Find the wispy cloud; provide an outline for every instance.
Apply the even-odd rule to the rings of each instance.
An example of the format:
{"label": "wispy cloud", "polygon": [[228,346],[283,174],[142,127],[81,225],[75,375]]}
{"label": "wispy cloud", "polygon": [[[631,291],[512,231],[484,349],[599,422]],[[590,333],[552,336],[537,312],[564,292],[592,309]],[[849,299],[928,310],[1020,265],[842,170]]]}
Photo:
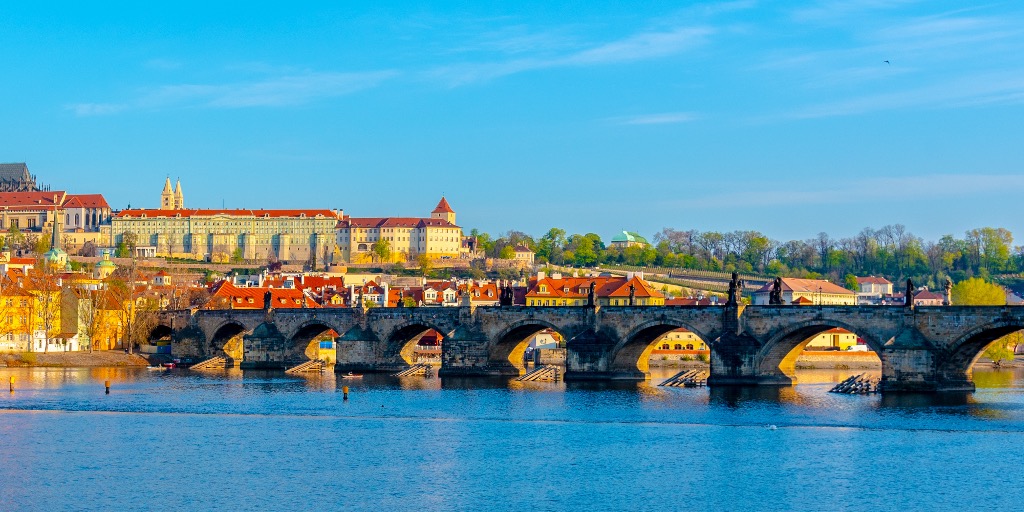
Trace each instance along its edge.
{"label": "wispy cloud", "polygon": [[947,108],[993,104],[1019,104],[1024,102],[1024,72],[1015,74],[992,74],[964,77],[916,88],[895,92],[867,95],[800,108],[790,113],[787,117],[798,118],[819,118],[861,114],[870,112],[911,108]]}
{"label": "wispy cloud", "polygon": [[614,118],[611,120],[617,124],[626,125],[644,125],[667,124],[674,124],[690,122],[699,119],[698,115],[688,112],[669,112],[626,117]]}
{"label": "wispy cloud", "polygon": [[521,58],[499,62],[465,63],[440,67],[427,72],[428,77],[444,80],[452,87],[479,81],[484,81],[527,71],[560,67],[605,65],[660,58],[676,54],[701,44],[715,31],[708,27],[692,27],[688,26],[659,31],[653,31],[638,33],[622,39],[557,56]]}
{"label": "wispy cloud", "polygon": [[817,22],[841,20],[855,14],[872,11],[893,9],[916,3],[921,0],[821,0],[809,6],[796,8],[792,13],[792,18],[799,22]]}
{"label": "wispy cloud", "polygon": [[307,72],[255,81],[220,84],[183,84],[167,85],[144,91],[138,97],[120,103],[76,103],[66,106],[78,116],[106,115],[132,109],[154,109],[178,107],[240,108],[253,107],[277,107],[299,105],[327,98],[341,96],[377,86],[382,82],[397,75],[396,71],[374,71],[353,73],[331,72]]}

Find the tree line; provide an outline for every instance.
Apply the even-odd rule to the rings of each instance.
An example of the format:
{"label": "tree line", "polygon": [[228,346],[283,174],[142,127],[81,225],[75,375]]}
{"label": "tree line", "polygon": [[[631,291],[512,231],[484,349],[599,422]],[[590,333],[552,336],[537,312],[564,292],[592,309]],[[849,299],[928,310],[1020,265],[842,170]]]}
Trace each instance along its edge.
{"label": "tree line", "polygon": [[535,251],[536,262],[584,267],[616,264],[758,274],[772,277],[779,276],[829,279],[834,282],[847,282],[851,276],[877,275],[897,280],[912,278],[916,284],[939,287],[947,275],[956,281],[977,277],[988,279],[995,275],[1021,272],[1024,268],[1024,247],[1014,246],[1012,233],[1008,229],[987,227],[967,230],[961,238],[950,234],[935,240],[926,240],[913,234],[902,224],[893,224],[878,229],[866,228],[853,237],[835,238],[824,232],[805,240],[779,241],[757,231],[718,232],[665,228],[653,236],[650,245],[621,248],[607,244],[595,233],[567,235],[564,229],[552,228],[537,239],[521,231],[510,231],[497,237],[475,230],[469,233],[477,238],[478,247],[489,257],[511,258],[515,246],[524,245]]}

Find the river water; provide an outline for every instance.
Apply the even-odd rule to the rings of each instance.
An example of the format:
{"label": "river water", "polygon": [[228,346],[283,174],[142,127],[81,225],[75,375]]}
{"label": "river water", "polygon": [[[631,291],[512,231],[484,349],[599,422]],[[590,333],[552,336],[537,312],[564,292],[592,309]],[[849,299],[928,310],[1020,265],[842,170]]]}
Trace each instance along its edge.
{"label": "river water", "polygon": [[[853,396],[828,394],[828,389],[848,374],[836,371],[802,371],[800,386],[777,389],[667,389],[645,384],[510,383],[506,380],[396,378],[376,375],[349,381],[330,374],[301,377],[234,370],[208,373],[135,369],[0,369],[0,383],[16,377],[16,392],[0,394],[0,510],[411,510],[964,510],[1020,507],[1019,485],[1024,459],[1024,375],[1020,370],[976,371],[977,393],[933,396]],[[111,394],[104,395],[103,380],[112,380]],[[350,400],[343,400],[341,386],[351,387]]]}

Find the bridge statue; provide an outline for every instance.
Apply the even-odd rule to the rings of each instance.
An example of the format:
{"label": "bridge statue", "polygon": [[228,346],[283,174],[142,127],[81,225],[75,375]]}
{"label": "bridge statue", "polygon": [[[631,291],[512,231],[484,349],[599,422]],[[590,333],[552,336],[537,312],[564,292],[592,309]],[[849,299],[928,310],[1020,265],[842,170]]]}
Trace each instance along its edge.
{"label": "bridge statue", "polygon": [[270,290],[269,289],[265,292],[264,297],[264,309],[269,311],[272,307],[272,294]]}
{"label": "bridge statue", "polygon": [[783,304],[782,297],[782,282],[781,277],[776,277],[773,283],[769,298],[769,304],[774,305],[779,305]]}
{"label": "bridge statue", "polygon": [[914,285],[912,280],[909,277],[906,281],[905,300],[904,307],[914,307]]}
{"label": "bridge statue", "polygon": [[634,284],[632,282],[629,287],[629,305],[631,306],[635,305],[635,292],[636,288]]}
{"label": "bridge statue", "polygon": [[596,282],[592,281],[589,286],[588,297],[588,306],[596,306],[596,302],[595,297],[596,293]]}
{"label": "bridge statue", "polygon": [[733,272],[729,285],[727,306],[732,306],[739,305],[741,301],[742,291],[744,284],[743,280],[740,279],[737,272]]}
{"label": "bridge statue", "polygon": [[951,295],[951,291],[953,284],[951,279],[948,275],[945,280],[944,287],[944,300],[943,305],[948,306],[952,305]]}

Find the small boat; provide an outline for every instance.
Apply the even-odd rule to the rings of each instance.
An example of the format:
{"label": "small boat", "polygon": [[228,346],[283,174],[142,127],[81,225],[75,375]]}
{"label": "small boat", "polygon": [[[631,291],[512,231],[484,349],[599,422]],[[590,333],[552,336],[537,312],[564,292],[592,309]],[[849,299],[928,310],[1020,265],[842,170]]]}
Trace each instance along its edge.
{"label": "small boat", "polygon": [[147,370],[164,370],[165,368],[161,366],[149,366],[148,365]]}
{"label": "small boat", "polygon": [[361,378],[364,376],[361,374],[355,374],[351,372],[349,372],[346,374],[341,375],[341,378],[348,379],[352,379]]}
{"label": "small boat", "polygon": [[162,366],[167,369],[171,369],[176,367],[176,364],[173,362],[165,362],[167,363],[163,363]]}

